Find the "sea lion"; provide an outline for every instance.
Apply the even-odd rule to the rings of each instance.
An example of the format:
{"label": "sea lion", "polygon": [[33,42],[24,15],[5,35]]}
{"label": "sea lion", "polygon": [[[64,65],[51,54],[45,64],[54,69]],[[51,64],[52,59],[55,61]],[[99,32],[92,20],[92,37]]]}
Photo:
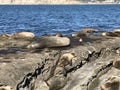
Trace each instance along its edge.
{"label": "sea lion", "polygon": [[120,29],[116,29],[111,32],[117,33],[120,33]]}
{"label": "sea lion", "polygon": [[73,37],[86,37],[88,35],[82,32],[75,32],[77,33],[73,33],[72,36]]}
{"label": "sea lion", "polygon": [[27,46],[28,49],[43,48],[50,47],[58,47],[69,46],[70,44],[70,39],[67,37],[63,37],[49,36],[43,36],[41,37],[37,40],[37,41],[32,43]]}
{"label": "sea lion", "polygon": [[116,58],[113,62],[113,67],[114,67],[120,70],[120,57]]}
{"label": "sea lion", "polygon": [[112,31],[113,33],[118,34],[116,35],[120,37],[120,29],[116,29]]}
{"label": "sea lion", "polygon": [[101,85],[101,90],[120,90],[120,77],[114,76],[113,76],[109,78],[108,79],[105,83]]}
{"label": "sea lion", "polygon": [[117,33],[111,32],[104,32],[103,31],[102,36],[108,36],[117,37],[119,35]]}
{"label": "sea lion", "polygon": [[99,32],[99,30],[92,28],[82,28],[81,31],[85,33],[92,33]]}
{"label": "sea lion", "polygon": [[66,53],[62,55],[60,59],[60,64],[59,62],[58,66],[63,67],[67,66],[68,65],[72,65],[72,60],[75,56],[75,53]]}
{"label": "sea lion", "polygon": [[15,33],[11,36],[15,39],[33,39],[35,37],[34,33],[30,32],[18,32],[16,33]]}

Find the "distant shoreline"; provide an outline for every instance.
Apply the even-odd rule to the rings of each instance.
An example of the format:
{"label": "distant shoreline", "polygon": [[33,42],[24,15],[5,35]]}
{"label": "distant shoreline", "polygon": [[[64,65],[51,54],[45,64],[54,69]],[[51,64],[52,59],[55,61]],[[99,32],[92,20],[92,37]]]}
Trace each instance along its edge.
{"label": "distant shoreline", "polygon": [[1,5],[120,5],[119,3],[80,3],[78,4],[0,4]]}

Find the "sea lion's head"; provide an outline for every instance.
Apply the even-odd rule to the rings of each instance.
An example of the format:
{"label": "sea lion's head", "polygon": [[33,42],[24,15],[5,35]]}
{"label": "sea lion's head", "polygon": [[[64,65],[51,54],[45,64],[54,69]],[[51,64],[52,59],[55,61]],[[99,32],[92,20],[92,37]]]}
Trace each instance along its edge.
{"label": "sea lion's head", "polygon": [[58,32],[57,32],[55,36],[60,37],[64,36],[61,34],[63,33]]}

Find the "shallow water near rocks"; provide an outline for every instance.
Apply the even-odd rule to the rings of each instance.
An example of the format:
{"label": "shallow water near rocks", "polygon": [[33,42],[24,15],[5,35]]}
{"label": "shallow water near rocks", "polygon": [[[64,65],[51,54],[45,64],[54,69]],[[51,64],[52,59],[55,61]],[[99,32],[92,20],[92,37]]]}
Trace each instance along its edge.
{"label": "shallow water near rocks", "polygon": [[0,34],[5,33],[12,33],[22,31],[29,31],[35,33],[37,37],[38,36],[46,34],[54,33],[58,32],[62,32],[63,34],[67,34],[67,35],[77,31],[78,31],[82,30],[80,29],[86,27],[90,27],[102,30],[103,31],[110,31],[117,28],[120,28],[120,5],[1,5],[0,8]]}

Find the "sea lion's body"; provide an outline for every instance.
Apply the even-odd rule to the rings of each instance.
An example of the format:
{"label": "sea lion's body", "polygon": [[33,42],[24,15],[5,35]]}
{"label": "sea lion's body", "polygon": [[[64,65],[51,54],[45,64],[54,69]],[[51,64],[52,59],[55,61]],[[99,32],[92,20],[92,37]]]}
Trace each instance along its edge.
{"label": "sea lion's body", "polygon": [[12,36],[13,38],[18,39],[33,39],[35,37],[34,33],[30,32],[16,32],[18,33],[14,33]]}
{"label": "sea lion's body", "polygon": [[60,60],[59,66],[62,67],[64,67],[68,65],[72,65],[72,60],[75,56],[75,54],[73,53],[67,53],[63,54]]}
{"label": "sea lion's body", "polygon": [[101,85],[101,90],[120,90],[120,85],[119,87],[120,83],[120,77],[115,76],[111,76],[113,77],[108,78],[108,81],[107,79],[105,83]]}
{"label": "sea lion's body", "polygon": [[86,33],[80,32],[75,32],[77,33],[73,33],[72,36],[73,37],[86,37],[88,35]]}
{"label": "sea lion's body", "polygon": [[39,38],[38,41],[35,42],[30,44],[30,45],[27,46],[27,48],[39,48],[52,47],[59,47],[66,46],[70,45],[70,39],[66,37],[62,37],[50,36],[43,36]]}
{"label": "sea lion's body", "polygon": [[87,33],[92,33],[99,32],[99,30],[92,28],[82,28],[82,30],[81,28],[82,32]]}
{"label": "sea lion's body", "polygon": [[102,33],[102,36],[106,36],[117,37],[119,36],[119,34],[114,32],[106,32]]}

